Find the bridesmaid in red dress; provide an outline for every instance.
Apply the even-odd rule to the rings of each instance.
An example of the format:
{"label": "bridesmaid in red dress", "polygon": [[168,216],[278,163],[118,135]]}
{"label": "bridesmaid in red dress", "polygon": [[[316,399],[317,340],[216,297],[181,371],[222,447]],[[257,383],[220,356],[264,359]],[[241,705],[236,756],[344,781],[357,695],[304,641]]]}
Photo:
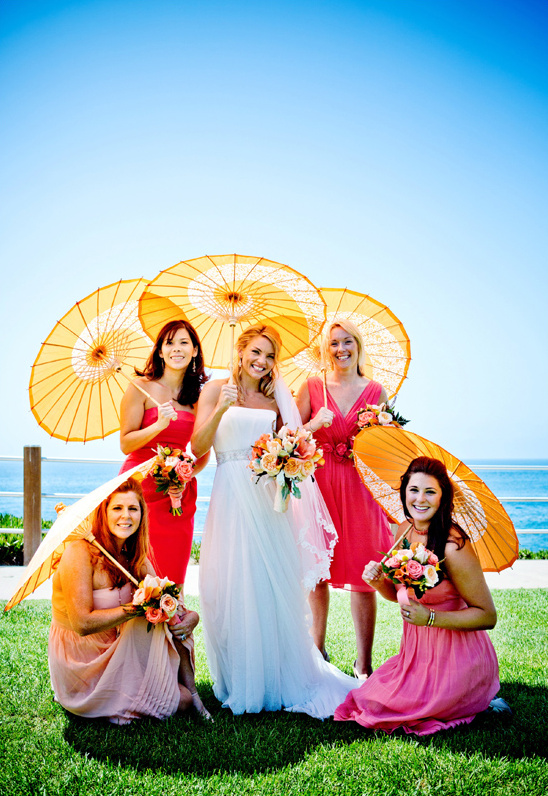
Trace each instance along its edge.
{"label": "bridesmaid in red dress", "polygon": [[[127,470],[153,456],[159,443],[185,450],[193,432],[197,400],[202,386],[207,379],[200,341],[192,325],[183,319],[167,323],[160,332],[142,373],[138,372],[136,383],[162,405],[158,406],[131,383],[121,402],[120,447],[127,456],[120,472]],[[157,573],[183,585],[190,556],[193,535],[197,490],[195,478],[188,482],[182,493],[182,516],[174,516],[169,512],[171,501],[169,496],[156,491],[156,484],[150,476],[143,480],[143,490],[148,510],[152,559]],[[207,465],[209,453],[197,460],[194,472],[198,473]],[[172,490],[174,496],[181,495],[180,491]]]}
{"label": "bridesmaid in red dress", "polygon": [[334,587],[351,590],[351,609],[357,642],[357,657],[353,666],[354,676],[364,679],[372,672],[371,658],[376,616],[376,597],[374,589],[361,579],[365,563],[391,547],[393,539],[387,518],[362,483],[349,455],[352,449],[353,437],[358,433],[357,410],[367,404],[377,405],[388,400],[386,391],[380,383],[367,379],[363,374],[365,352],[361,334],[352,322],[340,319],[332,322],[322,342],[323,359],[332,369],[327,375],[327,407],[324,406],[323,382],[318,378],[310,378],[299,390],[297,402],[303,421],[313,432],[324,453],[325,466],[317,470],[315,475],[338,534],[329,579],[318,584],[309,597],[313,619],[313,636],[316,644],[326,658],[325,641],[329,601],[328,582]]}

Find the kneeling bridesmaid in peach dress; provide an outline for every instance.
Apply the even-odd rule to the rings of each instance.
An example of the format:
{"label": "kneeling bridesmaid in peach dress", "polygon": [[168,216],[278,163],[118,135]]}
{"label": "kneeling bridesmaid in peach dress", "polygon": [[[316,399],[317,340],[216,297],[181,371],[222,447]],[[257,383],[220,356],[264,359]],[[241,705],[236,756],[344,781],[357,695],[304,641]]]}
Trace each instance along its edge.
{"label": "kneeling bridesmaid in peach dress", "polygon": [[[126,724],[137,718],[147,716],[163,719],[179,711],[184,713],[193,705],[205,718],[209,717],[196,691],[194,681],[192,632],[199,620],[197,612],[185,611],[179,623],[167,627],[165,623],[157,624],[147,633],[147,618],[136,615],[132,604],[132,588],[125,575],[94,546],[81,538],[70,543],[65,550],[53,579],[52,614],[48,651],[50,674],[56,701],[73,714],[91,718],[104,717],[117,724]],[[136,580],[155,574],[148,558],[148,529],[145,503],[140,484],[130,477],[96,509],[93,522],[93,533],[98,540]]]}
{"label": "kneeling bridesmaid in peach dress", "polygon": [[[499,689],[498,664],[496,653],[486,631],[496,625],[496,611],[480,565],[466,534],[452,519],[453,487],[443,464],[435,459],[421,457],[412,461],[402,480],[400,495],[409,526],[407,537],[410,542],[421,542],[440,559],[444,578],[418,600],[408,597],[405,586],[396,587],[384,575],[380,564],[372,560],[365,568],[363,578],[388,600],[400,602],[404,629],[399,653],[373,672],[360,688],[353,690],[335,711],[334,720],[353,721],[367,728],[379,729],[389,733],[398,728],[417,735],[427,735],[462,724],[469,724],[477,714],[487,710]],[[496,712],[511,712],[509,706],[499,697],[491,707]]]}

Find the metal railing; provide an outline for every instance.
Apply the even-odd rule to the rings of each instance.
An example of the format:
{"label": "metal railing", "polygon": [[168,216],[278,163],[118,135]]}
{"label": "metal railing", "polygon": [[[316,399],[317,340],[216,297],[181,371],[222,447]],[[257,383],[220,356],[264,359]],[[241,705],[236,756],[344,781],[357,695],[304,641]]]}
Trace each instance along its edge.
{"label": "metal railing", "polygon": [[[87,493],[42,493],[41,488],[41,463],[104,464],[122,465],[122,460],[104,459],[87,459],[42,457],[40,446],[26,446],[23,456],[0,456],[0,461],[23,461],[23,492],[0,491],[0,498],[23,498],[23,521],[24,529],[12,528],[0,528],[0,532],[9,533],[24,533],[24,563],[29,563],[42,538],[41,504],[43,499],[67,500],[77,500]],[[471,469],[475,470],[504,471],[548,471],[548,465],[506,465],[474,464]],[[548,496],[506,496],[497,498],[503,503],[548,503]],[[538,529],[527,529],[516,529],[517,535],[534,534],[548,534],[548,528]],[[197,497],[199,503],[209,503],[210,497]],[[215,468],[215,463],[207,464],[207,468]]]}

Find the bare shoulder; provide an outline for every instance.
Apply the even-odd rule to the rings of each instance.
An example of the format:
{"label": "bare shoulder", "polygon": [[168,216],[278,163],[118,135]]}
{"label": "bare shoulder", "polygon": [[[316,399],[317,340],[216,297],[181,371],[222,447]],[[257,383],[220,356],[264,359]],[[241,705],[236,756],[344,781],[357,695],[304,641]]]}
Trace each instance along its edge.
{"label": "bare shoulder", "polygon": [[61,558],[60,567],[64,570],[72,570],[86,568],[91,568],[91,558],[89,544],[85,539],[79,539],[68,544],[63,553]]}
{"label": "bare shoulder", "polygon": [[218,379],[212,380],[208,382],[204,385],[200,394],[200,398],[203,398],[207,400],[217,399],[220,393],[222,386],[228,383],[228,379],[227,378],[223,379]]}
{"label": "bare shoulder", "polygon": [[450,536],[445,548],[445,561],[448,571],[461,570],[465,569],[469,571],[482,570],[472,545],[468,539],[464,540],[455,535]]}

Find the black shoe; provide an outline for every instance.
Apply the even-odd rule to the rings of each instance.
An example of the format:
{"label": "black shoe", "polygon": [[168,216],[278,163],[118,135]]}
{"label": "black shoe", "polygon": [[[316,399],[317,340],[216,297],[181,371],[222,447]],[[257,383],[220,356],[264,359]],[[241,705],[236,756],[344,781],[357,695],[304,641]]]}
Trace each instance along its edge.
{"label": "black shoe", "polygon": [[501,697],[497,697],[492,700],[489,705],[485,713],[489,715],[496,714],[514,715],[508,703]]}

